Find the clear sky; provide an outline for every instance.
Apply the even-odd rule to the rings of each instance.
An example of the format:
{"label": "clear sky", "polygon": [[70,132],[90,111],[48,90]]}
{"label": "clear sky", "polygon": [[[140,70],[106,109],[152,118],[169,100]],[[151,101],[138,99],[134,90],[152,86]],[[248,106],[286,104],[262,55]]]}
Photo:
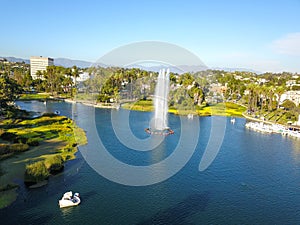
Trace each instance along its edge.
{"label": "clear sky", "polygon": [[207,65],[211,67],[228,67],[253,69],[264,72],[268,71],[277,72],[281,71],[300,72],[300,0],[212,0],[200,1],[184,0],[180,1],[172,0],[127,0],[122,1],[110,0],[39,0],[0,0],[1,15],[0,50],[0,56],[10,56],[28,58],[32,55],[38,55],[76,59],[94,62],[104,54],[117,47],[139,41],[151,40],[167,42],[178,45],[194,53]]}

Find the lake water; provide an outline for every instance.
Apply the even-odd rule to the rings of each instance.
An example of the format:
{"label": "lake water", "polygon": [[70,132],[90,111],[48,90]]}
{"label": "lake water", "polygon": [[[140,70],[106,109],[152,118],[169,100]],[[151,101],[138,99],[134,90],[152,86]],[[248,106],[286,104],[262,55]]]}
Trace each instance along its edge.
{"label": "lake water", "polygon": [[[7,208],[0,211],[1,224],[182,224],[300,224],[300,140],[283,137],[277,134],[262,134],[244,129],[246,119],[236,119],[235,125],[230,123],[230,118],[223,118],[226,122],[226,129],[224,139],[217,155],[210,166],[205,171],[199,171],[199,164],[209,140],[213,117],[195,117],[192,121],[169,114],[169,125],[176,133],[167,137],[152,151],[136,151],[121,142],[115,134],[112,125],[113,120],[127,114],[125,110],[96,109],[80,104],[72,104],[60,102],[48,102],[46,106],[41,102],[33,102],[26,103],[22,102],[18,103],[22,108],[39,112],[60,110],[61,114],[75,119],[80,126],[86,130],[89,141],[89,145],[81,147],[75,160],[67,162],[63,173],[50,177],[48,185],[37,189],[28,189],[22,185],[22,181],[15,180],[21,185],[17,201]],[[85,159],[85,154],[91,149],[98,149],[104,146],[109,151],[111,156],[129,165],[142,166],[158,163],[171,156],[179,142],[181,135],[186,134],[192,136],[197,134],[197,146],[190,158],[186,156],[188,151],[181,156],[188,159],[184,166],[174,175],[166,180],[146,186],[132,186],[113,182],[110,178],[99,175],[99,171],[95,171]],[[143,140],[149,138],[144,131],[151,117],[151,113],[130,111],[129,118],[131,132],[122,128],[120,132],[127,133],[132,133],[138,138]],[[69,190],[80,193],[82,202],[79,206],[65,209],[59,209],[58,202],[64,192]],[[200,123],[199,135],[192,130],[183,130],[181,122],[186,123]],[[163,176],[168,169],[164,167],[157,167],[151,176]],[[142,182],[143,178],[137,177],[133,174],[127,174],[129,182]],[[96,152],[90,153],[93,158],[99,157],[99,168],[101,168],[101,161],[105,156]],[[118,175],[118,170],[111,168],[110,174]],[[103,146],[98,145],[96,138],[101,138]],[[91,120],[95,126],[97,133],[91,126]],[[175,162],[172,168],[177,166]],[[178,163],[182,163],[180,158]]]}

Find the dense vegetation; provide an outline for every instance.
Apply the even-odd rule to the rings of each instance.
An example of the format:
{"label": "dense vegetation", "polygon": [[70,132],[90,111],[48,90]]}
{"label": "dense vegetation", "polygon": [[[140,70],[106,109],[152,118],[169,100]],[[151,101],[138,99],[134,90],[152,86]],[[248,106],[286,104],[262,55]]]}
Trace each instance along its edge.
{"label": "dense vegetation", "polygon": [[[46,92],[49,94],[43,95],[32,94],[21,95],[21,99],[44,98],[48,98],[49,95],[62,97],[75,98],[79,101],[88,101],[94,104],[98,102],[104,105],[118,104],[126,102],[134,102],[134,106],[130,104],[125,105],[125,107],[139,110],[152,110],[151,102],[154,92],[158,73],[135,68],[93,67],[80,69],[75,66],[71,68],[66,68],[59,66],[49,66],[46,71],[38,71],[38,79],[32,81],[29,71],[29,65],[22,63],[7,63],[0,62],[0,70],[1,78],[7,80],[0,82],[0,86],[6,83],[10,85],[15,95],[10,96],[9,92],[1,93],[1,114],[7,116],[14,116],[13,111],[9,110],[9,103],[20,96],[20,88],[25,92],[32,90],[39,92]],[[224,102],[230,102],[245,106],[250,116],[257,117],[262,117],[271,121],[285,123],[288,121],[296,121],[299,114],[299,106],[295,105],[291,106],[288,101],[280,106],[280,96],[287,91],[292,90],[300,90],[300,78],[299,74],[286,72],[278,73],[266,73],[258,75],[252,72],[242,72],[238,71],[230,72],[219,70],[208,70],[195,73],[184,73],[182,74],[170,73],[170,87],[169,104],[170,112],[185,114],[191,113],[202,115],[210,115],[214,113],[213,107],[219,107],[218,104]],[[89,74],[89,79],[82,82],[77,82],[76,79],[82,72]],[[241,114],[233,111],[231,115]]]}
{"label": "dense vegetation", "polygon": [[0,138],[8,143],[0,144],[0,157],[5,158],[9,157],[16,153],[29,150],[31,146],[37,146],[41,143],[46,140],[57,138],[66,142],[65,148],[53,150],[52,155],[47,156],[44,157],[46,166],[49,172],[60,170],[65,160],[74,158],[74,153],[78,144],[85,144],[86,140],[84,132],[75,125],[73,121],[63,116],[59,116],[50,114],[38,118],[22,120],[3,120],[0,125],[2,127],[0,131]]}
{"label": "dense vegetation", "polygon": [[[52,114],[47,114],[37,118],[27,118],[3,119],[0,123],[0,158],[1,162],[0,175],[0,207],[5,206],[10,202],[14,200],[16,195],[15,190],[17,186],[14,182],[15,176],[19,174],[24,177],[24,182],[30,185],[36,183],[43,181],[48,178],[51,174],[55,174],[59,172],[63,169],[65,160],[75,159],[75,155],[78,145],[86,144],[87,140],[84,131],[75,125],[73,121],[63,116],[59,116]],[[11,171],[11,166],[15,167]]]}

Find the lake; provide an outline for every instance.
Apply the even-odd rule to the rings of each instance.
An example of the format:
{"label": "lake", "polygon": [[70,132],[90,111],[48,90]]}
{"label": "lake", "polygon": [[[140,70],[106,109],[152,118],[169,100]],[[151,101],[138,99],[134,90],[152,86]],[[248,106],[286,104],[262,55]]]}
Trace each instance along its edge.
{"label": "lake", "polygon": [[[230,118],[204,117],[195,117],[190,120],[169,113],[169,125],[176,133],[165,137],[150,136],[143,130],[148,126],[152,113],[132,111],[95,108],[79,104],[50,101],[45,106],[41,101],[17,102],[21,108],[38,112],[53,112],[58,109],[61,114],[74,119],[87,133],[89,144],[81,147],[75,160],[67,162],[63,173],[50,177],[48,185],[37,189],[27,189],[19,179],[15,181],[21,185],[17,201],[7,208],[0,211],[1,224],[173,224],[300,224],[300,140],[284,137],[278,134],[263,134],[245,129],[246,119],[238,118],[234,124],[230,124]],[[60,209],[57,203],[65,191],[80,192],[82,203],[76,207]],[[213,161],[204,171],[199,170],[199,164],[205,153],[208,143],[218,143],[222,143]],[[225,121],[223,141],[211,138],[212,123],[218,124],[220,120]]]}

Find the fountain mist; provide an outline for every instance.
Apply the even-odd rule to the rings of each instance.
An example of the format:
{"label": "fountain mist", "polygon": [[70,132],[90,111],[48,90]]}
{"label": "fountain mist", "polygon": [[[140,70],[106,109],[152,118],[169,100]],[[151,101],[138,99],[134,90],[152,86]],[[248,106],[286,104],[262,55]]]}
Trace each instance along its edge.
{"label": "fountain mist", "polygon": [[168,129],[168,120],[167,116],[168,110],[168,104],[169,84],[169,74],[170,72],[168,68],[166,72],[165,69],[163,69],[159,71],[159,72],[154,99],[154,106],[155,110],[154,117],[152,120],[151,129],[154,130],[160,130],[160,131]]}

